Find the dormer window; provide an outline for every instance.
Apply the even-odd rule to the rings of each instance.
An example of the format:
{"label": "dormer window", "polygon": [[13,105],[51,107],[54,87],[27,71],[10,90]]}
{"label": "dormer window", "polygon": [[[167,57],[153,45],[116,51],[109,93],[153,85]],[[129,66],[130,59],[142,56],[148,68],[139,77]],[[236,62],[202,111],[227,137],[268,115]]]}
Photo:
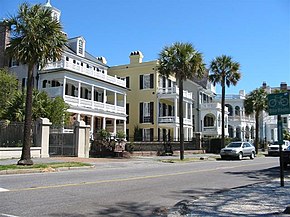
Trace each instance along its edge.
{"label": "dormer window", "polygon": [[83,56],[84,54],[84,43],[82,39],[81,38],[78,42],[78,53]]}

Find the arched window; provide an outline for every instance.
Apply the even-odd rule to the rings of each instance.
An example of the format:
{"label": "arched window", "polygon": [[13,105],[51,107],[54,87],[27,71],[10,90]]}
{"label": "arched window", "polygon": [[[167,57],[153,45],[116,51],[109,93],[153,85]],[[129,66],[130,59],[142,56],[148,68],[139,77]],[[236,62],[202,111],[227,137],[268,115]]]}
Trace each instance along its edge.
{"label": "arched window", "polygon": [[228,107],[228,112],[229,112],[228,116],[233,116],[233,107],[229,104],[224,105]]}
{"label": "arched window", "polygon": [[241,107],[237,106],[235,108],[235,114],[236,116],[240,116],[240,108]]}
{"label": "arched window", "polygon": [[236,129],[236,138],[241,139],[241,129],[242,128],[238,127]]}
{"label": "arched window", "polygon": [[229,136],[230,138],[234,138],[234,131],[232,126],[230,124],[228,127]]}
{"label": "arched window", "polygon": [[211,114],[207,114],[204,118],[204,127],[210,127],[214,126],[214,116]]}
{"label": "arched window", "polygon": [[42,88],[46,88],[47,86],[47,80],[43,80],[42,84]]}

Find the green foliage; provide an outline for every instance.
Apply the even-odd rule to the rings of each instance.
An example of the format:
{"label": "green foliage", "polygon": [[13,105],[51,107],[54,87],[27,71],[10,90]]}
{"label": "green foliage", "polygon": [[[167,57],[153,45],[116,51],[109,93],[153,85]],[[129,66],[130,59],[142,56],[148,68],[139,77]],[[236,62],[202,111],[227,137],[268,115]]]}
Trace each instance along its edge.
{"label": "green foliage", "polygon": [[[38,118],[42,117],[43,118],[49,118],[53,125],[58,127],[62,126],[67,123],[69,118],[69,113],[66,111],[69,107],[60,96],[53,99],[50,98],[46,92],[40,92],[34,88],[33,93],[33,98],[32,113],[33,111],[32,120],[34,121]],[[23,122],[25,117],[25,103],[26,93],[19,91],[17,91],[14,96],[9,103],[9,104],[3,114],[3,118],[12,121]]]}
{"label": "green foliage", "polygon": [[217,83],[218,84],[221,84],[222,90],[222,97],[221,101],[222,111],[222,138],[221,142],[223,147],[225,144],[225,98],[226,86],[228,87],[231,85],[236,85],[239,80],[240,80],[241,76],[240,71],[239,73],[240,65],[238,62],[233,61],[231,57],[229,56],[224,55],[217,57],[211,61],[209,69],[211,73],[208,80],[212,82],[215,87]]}
{"label": "green foliage", "polygon": [[67,110],[69,107],[67,103],[59,96],[55,98],[54,98],[51,103],[50,106],[50,111],[48,117],[54,126],[61,127],[68,123],[69,119],[69,114],[67,111]]}
{"label": "green foliage", "polygon": [[18,83],[16,78],[13,74],[9,73],[7,69],[0,69],[0,119],[2,119],[3,114],[7,109],[17,91]]}
{"label": "green foliage", "polygon": [[267,99],[267,95],[266,91],[262,88],[258,88],[249,93],[246,97],[244,101],[245,113],[248,115],[253,114],[258,112],[259,113],[263,111],[264,109],[266,112],[267,108],[267,103],[268,103]]}
{"label": "green foliage", "polygon": [[37,4],[30,6],[27,2],[20,5],[18,12],[16,16],[12,16],[10,19],[4,20],[4,24],[5,24],[10,28],[11,34],[11,40],[9,45],[7,49],[7,53],[12,57],[17,60],[18,60],[23,64],[27,64],[31,66],[34,66],[38,64],[42,67],[49,61],[55,61],[61,58],[63,46],[64,46],[67,40],[65,35],[62,32],[62,28],[61,24],[57,20],[52,17],[50,8],[44,8],[41,4]]}
{"label": "green foliage", "polygon": [[105,129],[101,129],[99,132],[99,136],[101,140],[108,140],[110,137],[110,132]]}
{"label": "green foliage", "polygon": [[134,128],[134,141],[142,141],[142,129],[140,129],[138,125],[135,125]]}
{"label": "green foliage", "polygon": [[12,98],[3,114],[2,118],[10,121],[23,122],[25,118],[25,94],[22,93],[24,92],[19,91],[18,90]]}
{"label": "green foliage", "polygon": [[290,132],[288,130],[284,129],[283,132],[283,139],[286,140],[290,140]]}
{"label": "green foliage", "polygon": [[123,139],[127,136],[126,135],[124,131],[118,131],[116,134],[116,138],[119,139]]}
{"label": "green foliage", "polygon": [[201,53],[194,49],[193,45],[189,43],[176,42],[171,46],[165,46],[159,55],[159,63],[158,70],[160,74],[168,77],[170,75],[175,75],[176,78],[183,80],[190,79],[195,76],[200,78],[204,75],[205,71],[205,65],[203,61],[203,57]]}

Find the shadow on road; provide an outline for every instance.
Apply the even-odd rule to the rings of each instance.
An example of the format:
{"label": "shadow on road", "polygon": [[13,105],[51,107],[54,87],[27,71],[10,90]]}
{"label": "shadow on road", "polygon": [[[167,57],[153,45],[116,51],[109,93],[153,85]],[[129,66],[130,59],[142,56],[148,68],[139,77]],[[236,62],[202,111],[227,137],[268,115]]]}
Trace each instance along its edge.
{"label": "shadow on road", "polygon": [[[98,216],[115,217],[152,217],[157,216],[161,217],[163,216],[167,216],[168,209],[166,208],[155,207],[148,203],[128,202],[120,202],[122,203],[117,203],[112,207],[113,206],[104,207],[100,208],[93,213],[82,213],[84,214],[76,213],[58,213],[50,214],[50,216],[55,217],[60,217],[64,216],[69,217],[94,217]],[[95,205],[98,206],[100,205]]]}
{"label": "shadow on road", "polygon": [[[274,167],[270,168],[261,170],[254,171],[250,170],[252,171],[233,172],[225,172],[225,174],[227,174],[239,176],[246,176],[249,178],[254,179],[258,181],[263,181],[272,180],[276,178],[280,178],[280,168],[278,167]],[[284,171],[285,175],[288,175],[289,173],[289,171]]]}

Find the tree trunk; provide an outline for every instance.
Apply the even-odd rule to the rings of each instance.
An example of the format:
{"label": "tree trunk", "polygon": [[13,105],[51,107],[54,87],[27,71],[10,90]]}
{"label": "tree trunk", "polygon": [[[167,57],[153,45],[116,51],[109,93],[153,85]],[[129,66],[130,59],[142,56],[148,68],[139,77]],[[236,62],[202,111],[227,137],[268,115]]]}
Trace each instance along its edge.
{"label": "tree trunk", "polygon": [[29,65],[28,67],[27,86],[26,96],[25,113],[24,133],[23,136],[23,143],[21,159],[18,161],[18,165],[31,165],[34,163],[31,159],[31,154],[30,150],[31,142],[32,119],[32,104],[33,84],[33,73],[34,65]]}
{"label": "tree trunk", "polygon": [[255,116],[255,123],[256,121],[255,126],[256,130],[255,131],[255,140],[254,144],[256,149],[256,154],[258,154],[258,150],[259,138],[259,113],[260,112],[256,111]]}
{"label": "tree trunk", "polygon": [[179,79],[179,115],[180,131],[180,160],[184,160],[184,137],[183,120],[183,80],[181,79]]}
{"label": "tree trunk", "polygon": [[225,119],[224,121],[225,117],[225,79],[223,79],[222,82],[222,97],[221,102],[222,106],[221,104],[222,116],[222,131],[221,146],[222,148],[225,147]]}

